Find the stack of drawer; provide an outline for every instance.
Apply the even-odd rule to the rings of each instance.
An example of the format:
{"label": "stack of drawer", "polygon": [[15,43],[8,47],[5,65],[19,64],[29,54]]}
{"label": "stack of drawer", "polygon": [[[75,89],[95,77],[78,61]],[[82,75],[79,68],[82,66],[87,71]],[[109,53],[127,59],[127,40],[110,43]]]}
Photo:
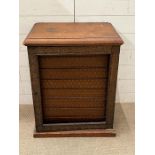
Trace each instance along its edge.
{"label": "stack of drawer", "polygon": [[50,123],[54,122],[58,123],[63,122],[77,122],[100,121],[105,121],[105,113],[106,99],[108,74],[109,60],[109,55],[87,55],[85,56],[39,56],[39,66],[40,80],[41,94],[44,123]]}

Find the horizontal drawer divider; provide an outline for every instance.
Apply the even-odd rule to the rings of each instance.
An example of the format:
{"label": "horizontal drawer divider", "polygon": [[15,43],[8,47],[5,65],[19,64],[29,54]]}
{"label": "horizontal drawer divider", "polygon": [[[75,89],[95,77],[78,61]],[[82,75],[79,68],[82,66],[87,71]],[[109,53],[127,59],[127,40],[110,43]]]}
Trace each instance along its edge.
{"label": "horizontal drawer divider", "polygon": [[46,68],[42,68],[40,65],[39,69],[44,70],[45,69],[49,69],[56,70],[54,69],[59,70],[72,69],[103,69],[107,70],[108,69],[108,65],[106,66],[89,66],[91,67],[87,66],[79,66],[75,67],[77,66],[73,67],[62,67],[56,68],[58,67],[53,68],[55,67],[52,68],[48,67]]}
{"label": "horizontal drawer divider", "polygon": [[[79,119],[79,118],[84,120],[85,119],[91,118],[92,119],[97,119],[95,118],[92,116],[89,115],[84,118],[80,116],[73,117],[71,116],[66,117],[68,116],[46,116],[45,120],[46,119],[52,119],[57,118],[55,119],[59,118],[62,119],[60,118],[65,119],[71,118],[75,119]],[[103,116],[101,117],[96,118],[99,119],[101,119],[102,120],[106,118]]]}
{"label": "horizontal drawer divider", "polygon": [[44,114],[44,118],[48,117],[52,117],[50,118],[55,117],[68,117],[77,118],[75,117],[80,118],[88,118],[86,117],[91,118],[102,118],[105,116],[101,114],[95,114],[97,115],[93,114],[87,114],[83,115],[78,113],[77,115],[76,113],[71,115],[69,114],[61,114],[59,113],[55,114],[57,113],[51,114],[47,114],[47,111],[45,116]]}
{"label": "horizontal drawer divider", "polygon": [[[64,110],[68,110],[72,109],[76,111],[79,109],[81,110],[81,108],[75,108],[69,107],[69,109],[67,108],[61,108]],[[88,107],[87,110],[90,110],[88,109],[93,110],[103,110],[103,108],[95,108],[97,107],[93,108]],[[54,108],[52,107],[51,109],[54,110],[59,110],[59,108]],[[49,110],[50,108],[48,109],[49,108],[45,108],[45,109]],[[83,108],[82,109],[83,111]]]}
{"label": "horizontal drawer divider", "polygon": [[[92,99],[96,99],[100,97],[54,97],[46,98],[42,97],[45,99],[89,99],[87,100]],[[99,98],[103,98],[105,97],[101,97]]]}
{"label": "horizontal drawer divider", "polygon": [[64,107],[60,106],[55,106],[43,104],[45,105],[42,107],[46,108],[50,108],[57,109],[55,108],[60,109],[66,109],[64,108],[70,109],[74,108],[77,109],[75,108],[81,109],[79,108],[84,109],[89,109],[87,108],[94,109],[101,109],[105,107],[103,105],[99,106],[94,105],[94,108],[93,106],[91,107],[87,105],[86,107],[82,106],[81,107],[78,105],[75,106],[75,105],[69,107],[69,106]]}
{"label": "horizontal drawer divider", "polygon": [[62,80],[99,80],[97,79],[101,80],[105,80],[103,79],[107,80],[107,77],[101,78],[65,78],[61,77],[63,78],[50,78],[42,79],[41,77],[41,80],[59,80],[57,81]]}
{"label": "horizontal drawer divider", "polygon": [[49,90],[51,89],[52,90],[60,90],[61,89],[68,90],[66,89],[71,90],[72,89],[77,90],[81,90],[86,89],[90,90],[94,89],[98,90],[96,89],[103,89],[101,90],[105,91],[107,87],[103,88],[65,88],[59,87],[61,88],[41,88],[46,90],[50,89]]}
{"label": "horizontal drawer divider", "polygon": [[67,113],[63,114],[58,113],[56,114],[57,113],[51,114],[47,114],[47,112],[46,110],[46,115],[44,115],[45,119],[47,117],[68,117],[77,118],[75,117],[79,118],[77,117],[83,118],[87,118],[85,117],[92,118],[102,118],[105,116],[101,114],[96,114],[90,113],[92,114],[87,114],[83,115],[78,113],[77,115],[77,113],[70,115],[72,114],[65,114]]}
{"label": "horizontal drawer divider", "polygon": [[55,117],[55,119],[59,118],[62,119],[60,118],[65,119],[71,118],[74,119],[79,119],[79,118],[84,120],[85,119],[89,119],[87,118],[94,119],[101,119],[102,120],[106,118],[103,116],[96,118],[92,116],[89,115],[85,117],[85,118],[81,116],[71,117],[73,116],[46,116],[45,120],[46,119],[54,119]]}
{"label": "horizontal drawer divider", "polygon": [[92,109],[97,110],[102,110],[103,108],[103,106],[99,107],[51,107],[47,105],[48,106],[44,105],[44,107],[43,105],[44,109],[50,109],[51,108],[57,110],[61,109],[66,110],[72,109],[75,110],[85,109],[89,109],[94,110]]}
{"label": "horizontal drawer divider", "polygon": [[108,69],[107,66],[89,66],[91,67],[87,66],[84,66],[78,67],[79,66],[75,67],[70,67],[64,68],[66,67],[62,67],[56,68],[58,67],[54,68],[47,68],[49,67],[45,68],[41,68],[41,65],[39,68],[42,70],[46,69],[44,70],[48,69],[55,70],[62,70],[75,69],[75,70],[78,69],[82,69],[80,70],[87,69],[91,69],[89,70],[94,69],[103,69],[107,70]]}
{"label": "horizontal drawer divider", "polygon": [[64,100],[62,101],[67,100],[67,101],[70,100],[75,100],[73,101],[81,100],[94,101],[103,101],[106,99],[103,97],[51,97],[47,98],[41,97],[44,98],[44,101],[49,100],[54,100],[52,99],[60,100]]}

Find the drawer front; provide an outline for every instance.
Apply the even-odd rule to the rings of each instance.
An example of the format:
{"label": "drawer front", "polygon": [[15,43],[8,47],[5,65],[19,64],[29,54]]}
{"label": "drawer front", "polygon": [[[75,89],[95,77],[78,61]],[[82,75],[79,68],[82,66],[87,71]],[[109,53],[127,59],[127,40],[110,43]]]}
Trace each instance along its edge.
{"label": "drawer front", "polygon": [[39,56],[39,64],[40,80],[42,103],[43,111],[43,115],[44,121],[48,123],[51,122],[67,122],[100,121],[105,119],[105,112],[107,89],[108,76],[109,56],[107,55],[97,56]]}
{"label": "drawer front", "polygon": [[59,98],[77,98],[81,97],[80,98],[82,97],[89,98],[87,97],[92,98],[96,98],[101,97],[105,98],[105,94],[106,95],[104,90],[102,89],[42,89],[42,95],[44,99]]}
{"label": "drawer front", "polygon": [[88,89],[99,88],[97,89],[103,88],[103,90],[106,86],[107,81],[106,79],[102,80],[104,79],[90,79],[86,80],[41,80],[41,88],[46,89],[54,89],[52,88],[61,89],[65,89],[63,88],[70,89]]}
{"label": "drawer front", "polygon": [[60,122],[60,118],[62,122],[66,121],[67,117],[69,122],[70,120],[69,121],[70,117],[73,121],[75,119],[77,121],[81,121],[81,119],[85,121],[87,121],[91,119],[100,120],[104,120],[104,114],[103,116],[104,110],[103,108],[45,108],[45,112],[44,117],[45,115],[45,121],[47,121],[51,119],[52,121],[56,122]]}
{"label": "drawer front", "polygon": [[92,98],[75,97],[70,98],[72,97],[67,98],[63,97],[65,98],[52,98],[44,99],[43,102],[43,106],[45,109],[52,108],[69,108],[67,107],[74,108],[105,108],[103,103],[105,102],[105,98],[102,97]]}
{"label": "drawer front", "polygon": [[103,56],[105,57],[99,56],[60,56],[62,57],[54,56],[42,56],[39,58],[40,68],[47,68],[45,69],[50,68],[85,68],[92,67],[90,68],[95,67],[95,68],[98,67],[107,67],[108,63],[108,56]]}
{"label": "drawer front", "polygon": [[47,79],[45,80],[54,79],[52,80],[56,79],[60,80],[61,78],[61,80],[66,79],[91,79],[89,78],[94,79],[103,78],[107,78],[108,73],[106,68],[84,68],[70,69],[66,68],[68,69],[63,69],[59,68],[61,69],[40,69],[40,73],[41,79]]}

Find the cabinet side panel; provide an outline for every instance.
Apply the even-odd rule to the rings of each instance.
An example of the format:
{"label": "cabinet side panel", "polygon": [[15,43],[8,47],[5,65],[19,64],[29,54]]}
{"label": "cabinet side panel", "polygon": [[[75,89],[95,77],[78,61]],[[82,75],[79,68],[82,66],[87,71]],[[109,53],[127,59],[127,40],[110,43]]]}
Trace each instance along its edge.
{"label": "cabinet side panel", "polygon": [[33,48],[29,47],[28,48],[29,64],[30,68],[31,84],[33,100],[34,111],[35,115],[35,121],[36,131],[41,131],[42,129],[43,122],[42,119],[42,112],[41,97],[40,88],[39,69],[38,60],[38,56],[33,53],[35,52]]}
{"label": "cabinet side panel", "polygon": [[109,73],[108,84],[108,92],[107,97],[106,114],[106,123],[108,127],[109,128],[113,128],[114,113],[115,107],[115,100],[116,90],[117,76],[118,68],[119,58],[120,46],[113,46],[112,49],[110,57]]}

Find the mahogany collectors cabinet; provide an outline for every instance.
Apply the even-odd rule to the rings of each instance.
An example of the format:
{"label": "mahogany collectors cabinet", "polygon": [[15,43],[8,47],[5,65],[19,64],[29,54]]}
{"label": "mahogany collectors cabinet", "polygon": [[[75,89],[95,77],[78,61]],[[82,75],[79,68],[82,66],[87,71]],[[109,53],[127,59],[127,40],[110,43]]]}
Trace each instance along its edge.
{"label": "mahogany collectors cabinet", "polygon": [[28,47],[28,52],[30,68],[32,90],[36,129],[33,137],[66,136],[115,136],[115,133],[113,129],[113,125],[115,101],[115,97],[118,65],[119,59],[120,45],[124,43],[110,23],[38,23],[33,26],[31,31],[23,43]]}

